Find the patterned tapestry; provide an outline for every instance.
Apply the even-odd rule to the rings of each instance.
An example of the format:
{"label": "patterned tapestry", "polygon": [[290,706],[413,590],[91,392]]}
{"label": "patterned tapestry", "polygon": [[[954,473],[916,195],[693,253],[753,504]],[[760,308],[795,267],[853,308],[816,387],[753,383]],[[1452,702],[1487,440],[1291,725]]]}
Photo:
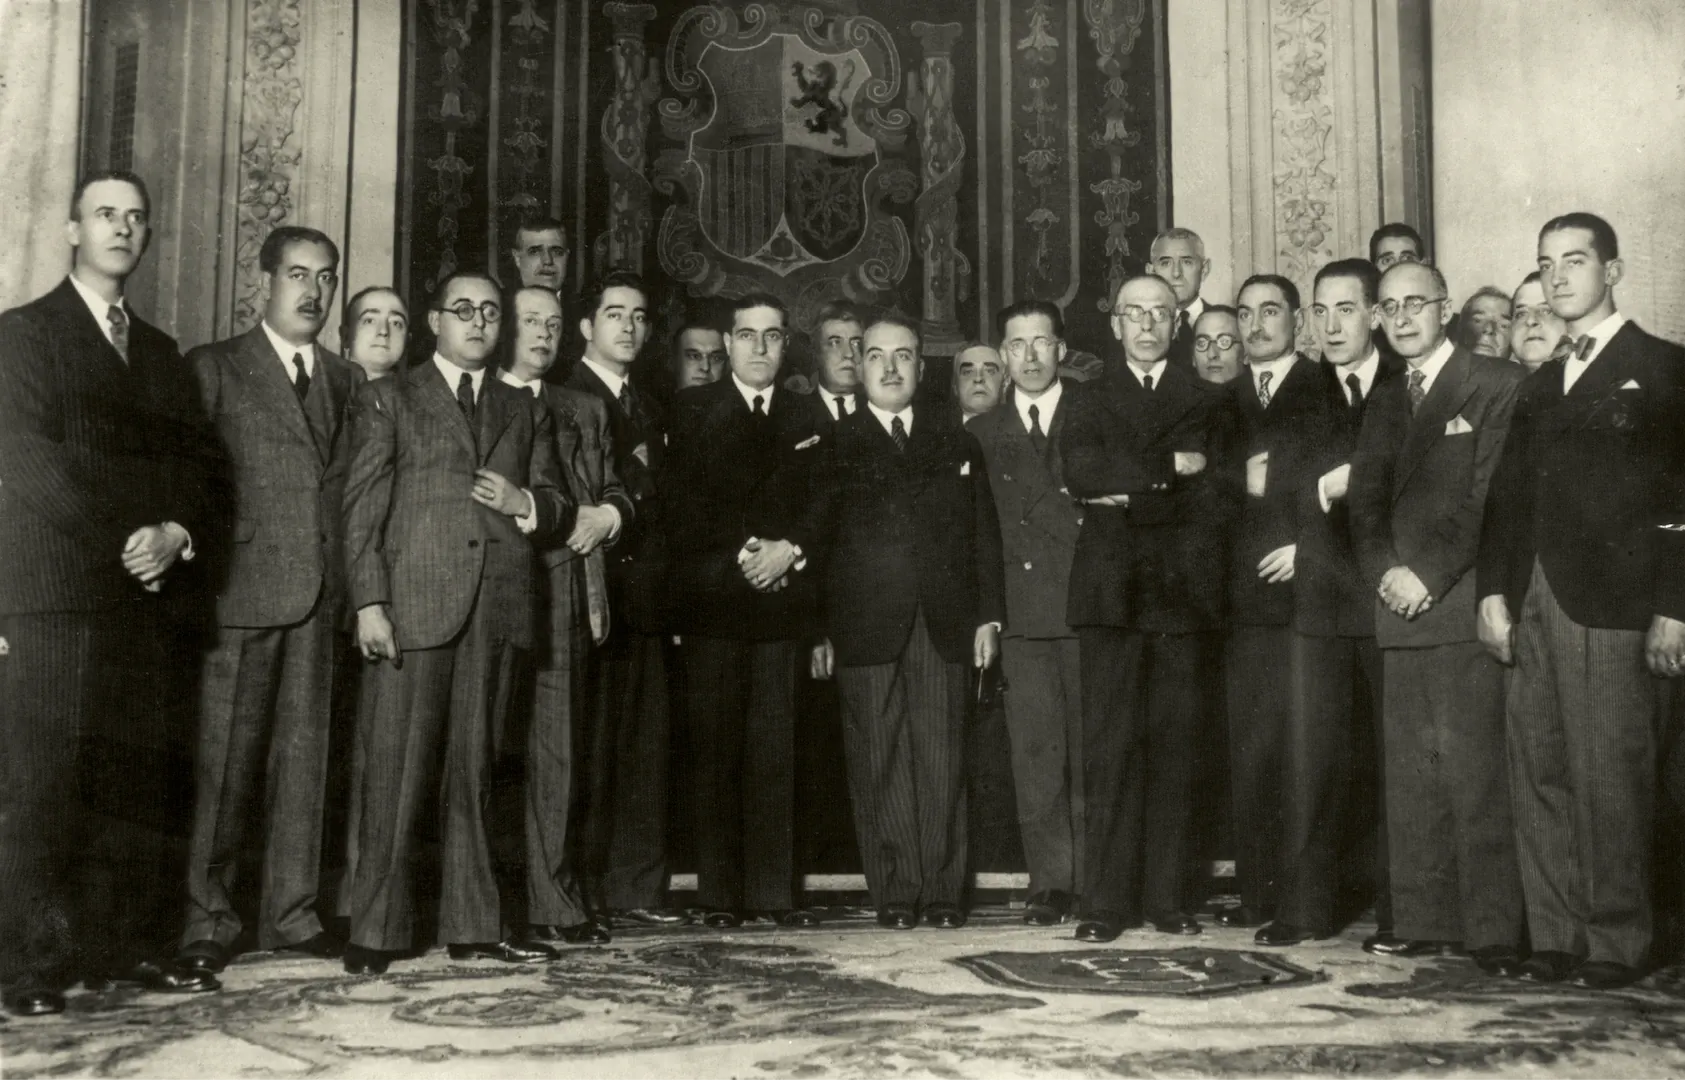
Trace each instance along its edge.
{"label": "patterned tapestry", "polygon": [[666,288],[662,310],[761,289],[783,297],[801,325],[821,303],[840,296],[897,309],[920,320],[930,355],[951,355],[966,339],[992,337],[991,313],[1013,299],[1044,298],[1063,304],[1074,345],[1103,350],[1109,296],[1121,278],[1140,269],[1152,235],[1170,219],[1164,0],[802,0],[740,4],[633,3],[611,0],[406,0],[405,117],[397,246],[400,277],[414,303],[456,266],[490,267],[507,279],[513,226],[527,211],[551,212],[569,225],[573,244],[572,284],[610,265],[637,268]]}

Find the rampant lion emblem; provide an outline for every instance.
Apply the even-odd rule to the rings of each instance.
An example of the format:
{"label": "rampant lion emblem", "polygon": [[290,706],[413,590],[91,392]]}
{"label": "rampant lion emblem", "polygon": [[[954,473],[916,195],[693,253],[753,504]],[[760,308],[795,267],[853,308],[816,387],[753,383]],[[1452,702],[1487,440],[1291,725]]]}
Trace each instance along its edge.
{"label": "rampant lion emblem", "polygon": [[834,146],[847,146],[848,134],[844,122],[848,115],[848,107],[840,100],[855,76],[855,63],[848,59],[844,63],[844,74],[839,86],[836,65],[828,61],[821,61],[812,66],[812,78],[806,74],[808,70],[801,61],[795,61],[790,69],[802,93],[788,102],[792,108],[801,109],[809,105],[815,105],[817,112],[804,120],[806,129],[812,134],[832,134]]}

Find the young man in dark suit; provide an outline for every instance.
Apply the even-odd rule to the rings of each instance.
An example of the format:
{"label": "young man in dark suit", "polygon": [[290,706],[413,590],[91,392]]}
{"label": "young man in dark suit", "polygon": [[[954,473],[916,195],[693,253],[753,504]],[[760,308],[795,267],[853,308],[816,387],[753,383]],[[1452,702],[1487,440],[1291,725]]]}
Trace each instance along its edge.
{"label": "young man in dark suit", "polygon": [[1532,953],[1522,976],[1543,983],[1571,977],[1582,986],[1611,989],[1636,981],[1652,961],[1653,916],[1650,891],[1657,774],[1657,682],[1685,674],[1685,349],[1652,336],[1618,312],[1613,291],[1623,274],[1615,231],[1595,214],[1571,213],[1549,220],[1538,237],[1538,261],[1546,298],[1567,329],[1555,355],[1524,382],[1489,497],[1480,560],[1480,638],[1501,662],[1513,665],[1508,706],[1508,760]]}
{"label": "young man in dark suit", "polygon": [[857,409],[863,358],[865,316],[857,307],[847,302],[836,301],[822,307],[815,321],[812,339],[816,356],[813,404],[821,422],[834,424]]}
{"label": "young man in dark suit", "polygon": [[[186,660],[166,652],[165,605],[184,587],[182,561],[193,558],[195,541],[209,542],[208,483],[222,468],[188,368],[169,337],[137,317],[122,295],[148,244],[150,202],[143,182],[131,173],[107,172],[85,178],[72,196],[67,235],[74,252],[71,275],[51,293],[0,315],[0,571],[0,885],[0,996],[15,1017],[60,1013],[65,989],[80,978],[93,987],[126,980],[160,992],[215,990],[216,979],[150,960],[155,869],[136,863],[147,853],[124,850],[124,832],[99,804],[110,798],[141,818],[152,817],[150,764],[117,749],[145,742],[163,705],[158,666]],[[122,792],[100,791],[120,776]]]}
{"label": "young man in dark suit", "polygon": [[1208,306],[1199,293],[1212,264],[1206,255],[1202,239],[1191,229],[1174,227],[1156,236],[1150,248],[1147,271],[1168,282],[1176,297],[1176,311],[1170,331],[1171,339],[1169,358],[1175,363],[1188,365],[1192,369],[1196,359],[1194,349],[1195,325]]}
{"label": "young man in dark suit", "polygon": [[1246,495],[1231,544],[1228,575],[1228,629],[1224,661],[1233,831],[1240,905],[1218,912],[1217,922],[1230,927],[1254,926],[1274,917],[1283,824],[1284,758],[1292,708],[1292,687],[1284,676],[1289,666],[1297,539],[1297,507],[1301,492],[1321,475],[1313,469],[1341,426],[1341,401],[1329,368],[1297,353],[1294,346],[1304,323],[1297,286],[1276,274],[1249,277],[1237,295],[1238,323],[1249,366],[1231,385],[1242,419],[1240,451],[1246,467]]}
{"label": "young man in dark suit", "polygon": [[1011,384],[1001,405],[974,420],[969,426],[982,448],[999,517],[1006,588],[1007,622],[1002,661],[1010,689],[1005,699],[1020,835],[1030,871],[1030,895],[1024,919],[1030,925],[1053,926],[1067,917],[1081,891],[1082,821],[1081,685],[1078,640],[1064,614],[1081,511],[1065,487],[1058,444],[1076,385],[1057,377],[1066,350],[1059,307],[1042,301],[1022,301],[999,312],[997,324]]}
{"label": "young man in dark suit", "polygon": [[[1259,930],[1255,940],[1262,945],[1290,945],[1333,933],[1339,882],[1338,858],[1348,819],[1372,819],[1375,813],[1353,812],[1360,799],[1381,803],[1370,777],[1379,771],[1379,759],[1352,769],[1354,735],[1360,722],[1372,725],[1376,737],[1359,739],[1360,745],[1379,747],[1382,660],[1374,638],[1373,583],[1365,583],[1353,557],[1346,504],[1351,452],[1375,391],[1397,376],[1397,367],[1384,363],[1373,343],[1379,273],[1364,259],[1348,259],[1328,264],[1316,276],[1312,315],[1320,332],[1324,363],[1339,392],[1335,426],[1328,439],[1311,449],[1310,477],[1297,491],[1292,627],[1286,683],[1291,690],[1287,732],[1282,744],[1282,829],[1274,920]],[[1391,939],[1391,911],[1386,889],[1384,815],[1377,855],[1377,920],[1383,939],[1365,943],[1372,951]]]}
{"label": "young man in dark suit", "polygon": [[533,644],[536,607],[533,543],[572,523],[575,500],[562,488],[550,415],[539,403],[496,379],[489,368],[502,316],[498,286],[481,272],[458,272],[439,285],[427,319],[438,341],[434,356],[400,375],[363,384],[354,409],[344,508],[349,589],[362,654],[378,665],[371,671],[373,707],[361,717],[364,772],[346,970],[357,975],[384,972],[391,956],[414,945],[414,903],[410,864],[427,787],[438,782],[441,813],[441,893],[438,934],[454,960],[484,958],[518,963],[555,959],[555,951],[511,934],[501,909],[484,816],[487,776],[500,746],[516,655]]}
{"label": "young man in dark suit", "polygon": [[541,616],[538,647],[528,695],[517,696],[527,705],[524,777],[527,905],[530,938],[545,943],[606,944],[611,938],[585,905],[577,861],[577,801],[582,709],[588,700],[589,653],[608,636],[614,616],[607,592],[605,553],[635,519],[635,508],[615,469],[606,408],[595,396],[544,381],[558,354],[565,326],[560,303],[553,292],[541,286],[527,286],[511,296],[510,343],[499,378],[508,385],[531,394],[549,411],[565,487],[577,506],[572,532],[554,534],[537,550]]}
{"label": "young man in dark suit", "polygon": [[849,774],[862,860],[881,926],[911,929],[921,915],[930,926],[962,927],[967,848],[963,752],[967,694],[975,684],[968,673],[995,661],[1004,611],[999,528],[981,450],[953,412],[913,402],[923,368],[919,330],[900,316],[883,316],[865,329],[864,406],[836,426],[832,451],[813,482],[820,510],[815,535],[825,538],[822,607],[842,699]]}
{"label": "young man in dark suit", "polygon": [[206,410],[232,462],[231,489],[220,502],[235,513],[216,577],[218,631],[201,676],[195,812],[188,878],[188,911],[178,963],[209,972],[221,972],[232,957],[243,926],[233,901],[238,867],[252,840],[262,865],[256,947],[337,958],[343,945],[325,932],[316,906],[321,857],[336,631],[345,615],[341,507],[349,443],[346,421],[354,384],[365,381],[363,373],[317,342],[337,290],[339,254],[331,239],[314,229],[285,225],[267,235],[259,255],[266,302],[259,325],[237,337],[195,348],[188,354]]}
{"label": "young man in dark suit", "polygon": [[1083,722],[1085,849],[1082,920],[1075,931],[1079,941],[1109,942],[1144,915],[1162,933],[1193,934],[1201,928],[1186,908],[1195,742],[1200,706],[1201,635],[1217,628],[1223,607],[1224,537],[1240,498],[1240,476],[1233,449],[1239,419],[1230,392],[1167,360],[1176,301],[1170,286],[1152,275],[1124,281],[1114,299],[1112,330],[1123,346],[1123,360],[1110,363],[1103,378],[1072,398],[1060,445],[1065,481],[1072,495],[1088,504],[1075,548],[1066,619],[1079,632]]}
{"label": "young man in dark suit", "polygon": [[714,384],[681,391],[676,401],[668,472],[669,586],[684,673],[685,712],[692,736],[699,903],[707,926],[729,930],[750,916],[769,916],[790,927],[815,926],[818,917],[799,906],[794,853],[795,682],[812,630],[816,585],[810,479],[814,462],[828,449],[819,422],[806,402],[776,384],[789,334],[783,303],[771,295],[749,294],[735,302],[727,339],[728,372]]}
{"label": "young man in dark suit", "polygon": [[665,641],[665,548],[660,506],[661,477],[666,463],[667,420],[660,402],[632,384],[631,367],[649,334],[649,294],[641,278],[629,271],[612,271],[582,292],[579,328],[585,351],[568,376],[567,387],[596,396],[608,413],[616,468],[638,512],[606,557],[610,604],[615,616],[608,636],[592,657],[592,690],[583,754],[581,844],[586,899],[594,913],[639,925],[673,926],[684,923],[685,915],[665,906],[668,785],[671,750],[670,714]]}
{"label": "young man in dark suit", "polygon": [[1473,355],[1446,338],[1450,302],[1443,277],[1426,263],[1401,263],[1382,275],[1379,291],[1382,326],[1407,366],[1405,378],[1379,389],[1362,424],[1348,493],[1354,543],[1365,580],[1377,583],[1376,637],[1383,656],[1386,786],[1393,908],[1400,955],[1424,955],[1465,946],[1484,970],[1509,972],[1521,963],[1522,905],[1505,765],[1502,670],[1476,639],[1475,563],[1488,487],[1505,437],[1522,373],[1519,365]]}

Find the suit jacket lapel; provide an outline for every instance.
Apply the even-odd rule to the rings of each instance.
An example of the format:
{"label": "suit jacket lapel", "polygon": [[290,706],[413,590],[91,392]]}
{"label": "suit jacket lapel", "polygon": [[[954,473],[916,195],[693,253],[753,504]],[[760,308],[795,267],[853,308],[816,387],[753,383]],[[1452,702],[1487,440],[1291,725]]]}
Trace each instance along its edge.
{"label": "suit jacket lapel", "polygon": [[[455,397],[455,389],[449,385],[435,363],[430,359],[413,368],[409,378],[419,391],[419,398],[423,406],[447,426],[478,463],[479,459],[474,435]],[[482,384],[482,403],[485,396]]]}
{"label": "suit jacket lapel", "polygon": [[1422,404],[1411,418],[1395,472],[1394,495],[1398,494],[1429,451],[1443,437],[1446,425],[1456,417],[1476,388],[1472,377],[1472,359],[1469,353],[1458,346],[1439,373]]}
{"label": "suit jacket lapel", "polygon": [[[1563,422],[1565,426],[1583,426],[1626,380],[1625,350],[1617,347],[1634,329],[1633,324],[1627,323],[1607,342],[1598,356],[1582,373],[1571,389],[1559,397],[1565,409]],[[1562,383],[1560,373],[1554,381],[1559,393]]]}
{"label": "suit jacket lapel", "polygon": [[475,417],[478,427],[478,463],[483,466],[489,459],[499,440],[512,422],[515,404],[526,404],[511,393],[502,392],[509,389],[496,380],[492,372],[488,369],[483,379],[475,411]]}
{"label": "suit jacket lapel", "polygon": [[[135,374],[130,364],[126,363],[106,335],[105,328],[95,317],[67,276],[56,291],[56,300],[68,322],[85,341],[87,349],[79,354],[85,357],[108,375],[130,377]],[[129,310],[131,333],[131,358],[136,354],[133,312]]]}
{"label": "suit jacket lapel", "polygon": [[[294,387],[286,376],[282,358],[278,356],[260,325],[244,334],[238,346],[238,354],[255,397],[263,406],[274,414],[300,439],[320,451]],[[321,372],[323,366],[318,363],[317,372]]]}
{"label": "suit jacket lapel", "polygon": [[316,369],[319,375],[325,373],[327,378],[326,384],[329,396],[329,429],[326,442],[320,447],[324,465],[331,459],[333,448],[341,432],[347,404],[351,391],[351,374],[348,366],[333,363],[328,360],[326,351],[318,345],[316,357]]}

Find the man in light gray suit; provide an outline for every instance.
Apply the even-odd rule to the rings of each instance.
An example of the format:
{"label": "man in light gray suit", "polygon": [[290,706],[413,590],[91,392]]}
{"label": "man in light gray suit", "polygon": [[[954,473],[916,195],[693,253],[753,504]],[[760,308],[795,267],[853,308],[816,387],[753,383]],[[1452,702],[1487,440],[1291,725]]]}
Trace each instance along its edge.
{"label": "man in light gray suit", "polygon": [[250,837],[262,851],[258,947],[337,957],[341,944],[325,934],[316,909],[336,624],[343,607],[343,567],[339,543],[339,508],[349,450],[344,425],[354,382],[363,382],[363,373],[317,343],[337,286],[338,250],[327,236],[313,229],[285,225],[269,234],[259,254],[266,294],[263,321],[243,335],[197,348],[188,353],[208,413],[233,465],[216,505],[229,512],[223,528],[231,540],[216,560],[218,634],[202,676],[195,815],[188,876],[188,916],[179,961],[187,967],[214,973],[226,966],[243,926],[233,904],[236,869]]}

